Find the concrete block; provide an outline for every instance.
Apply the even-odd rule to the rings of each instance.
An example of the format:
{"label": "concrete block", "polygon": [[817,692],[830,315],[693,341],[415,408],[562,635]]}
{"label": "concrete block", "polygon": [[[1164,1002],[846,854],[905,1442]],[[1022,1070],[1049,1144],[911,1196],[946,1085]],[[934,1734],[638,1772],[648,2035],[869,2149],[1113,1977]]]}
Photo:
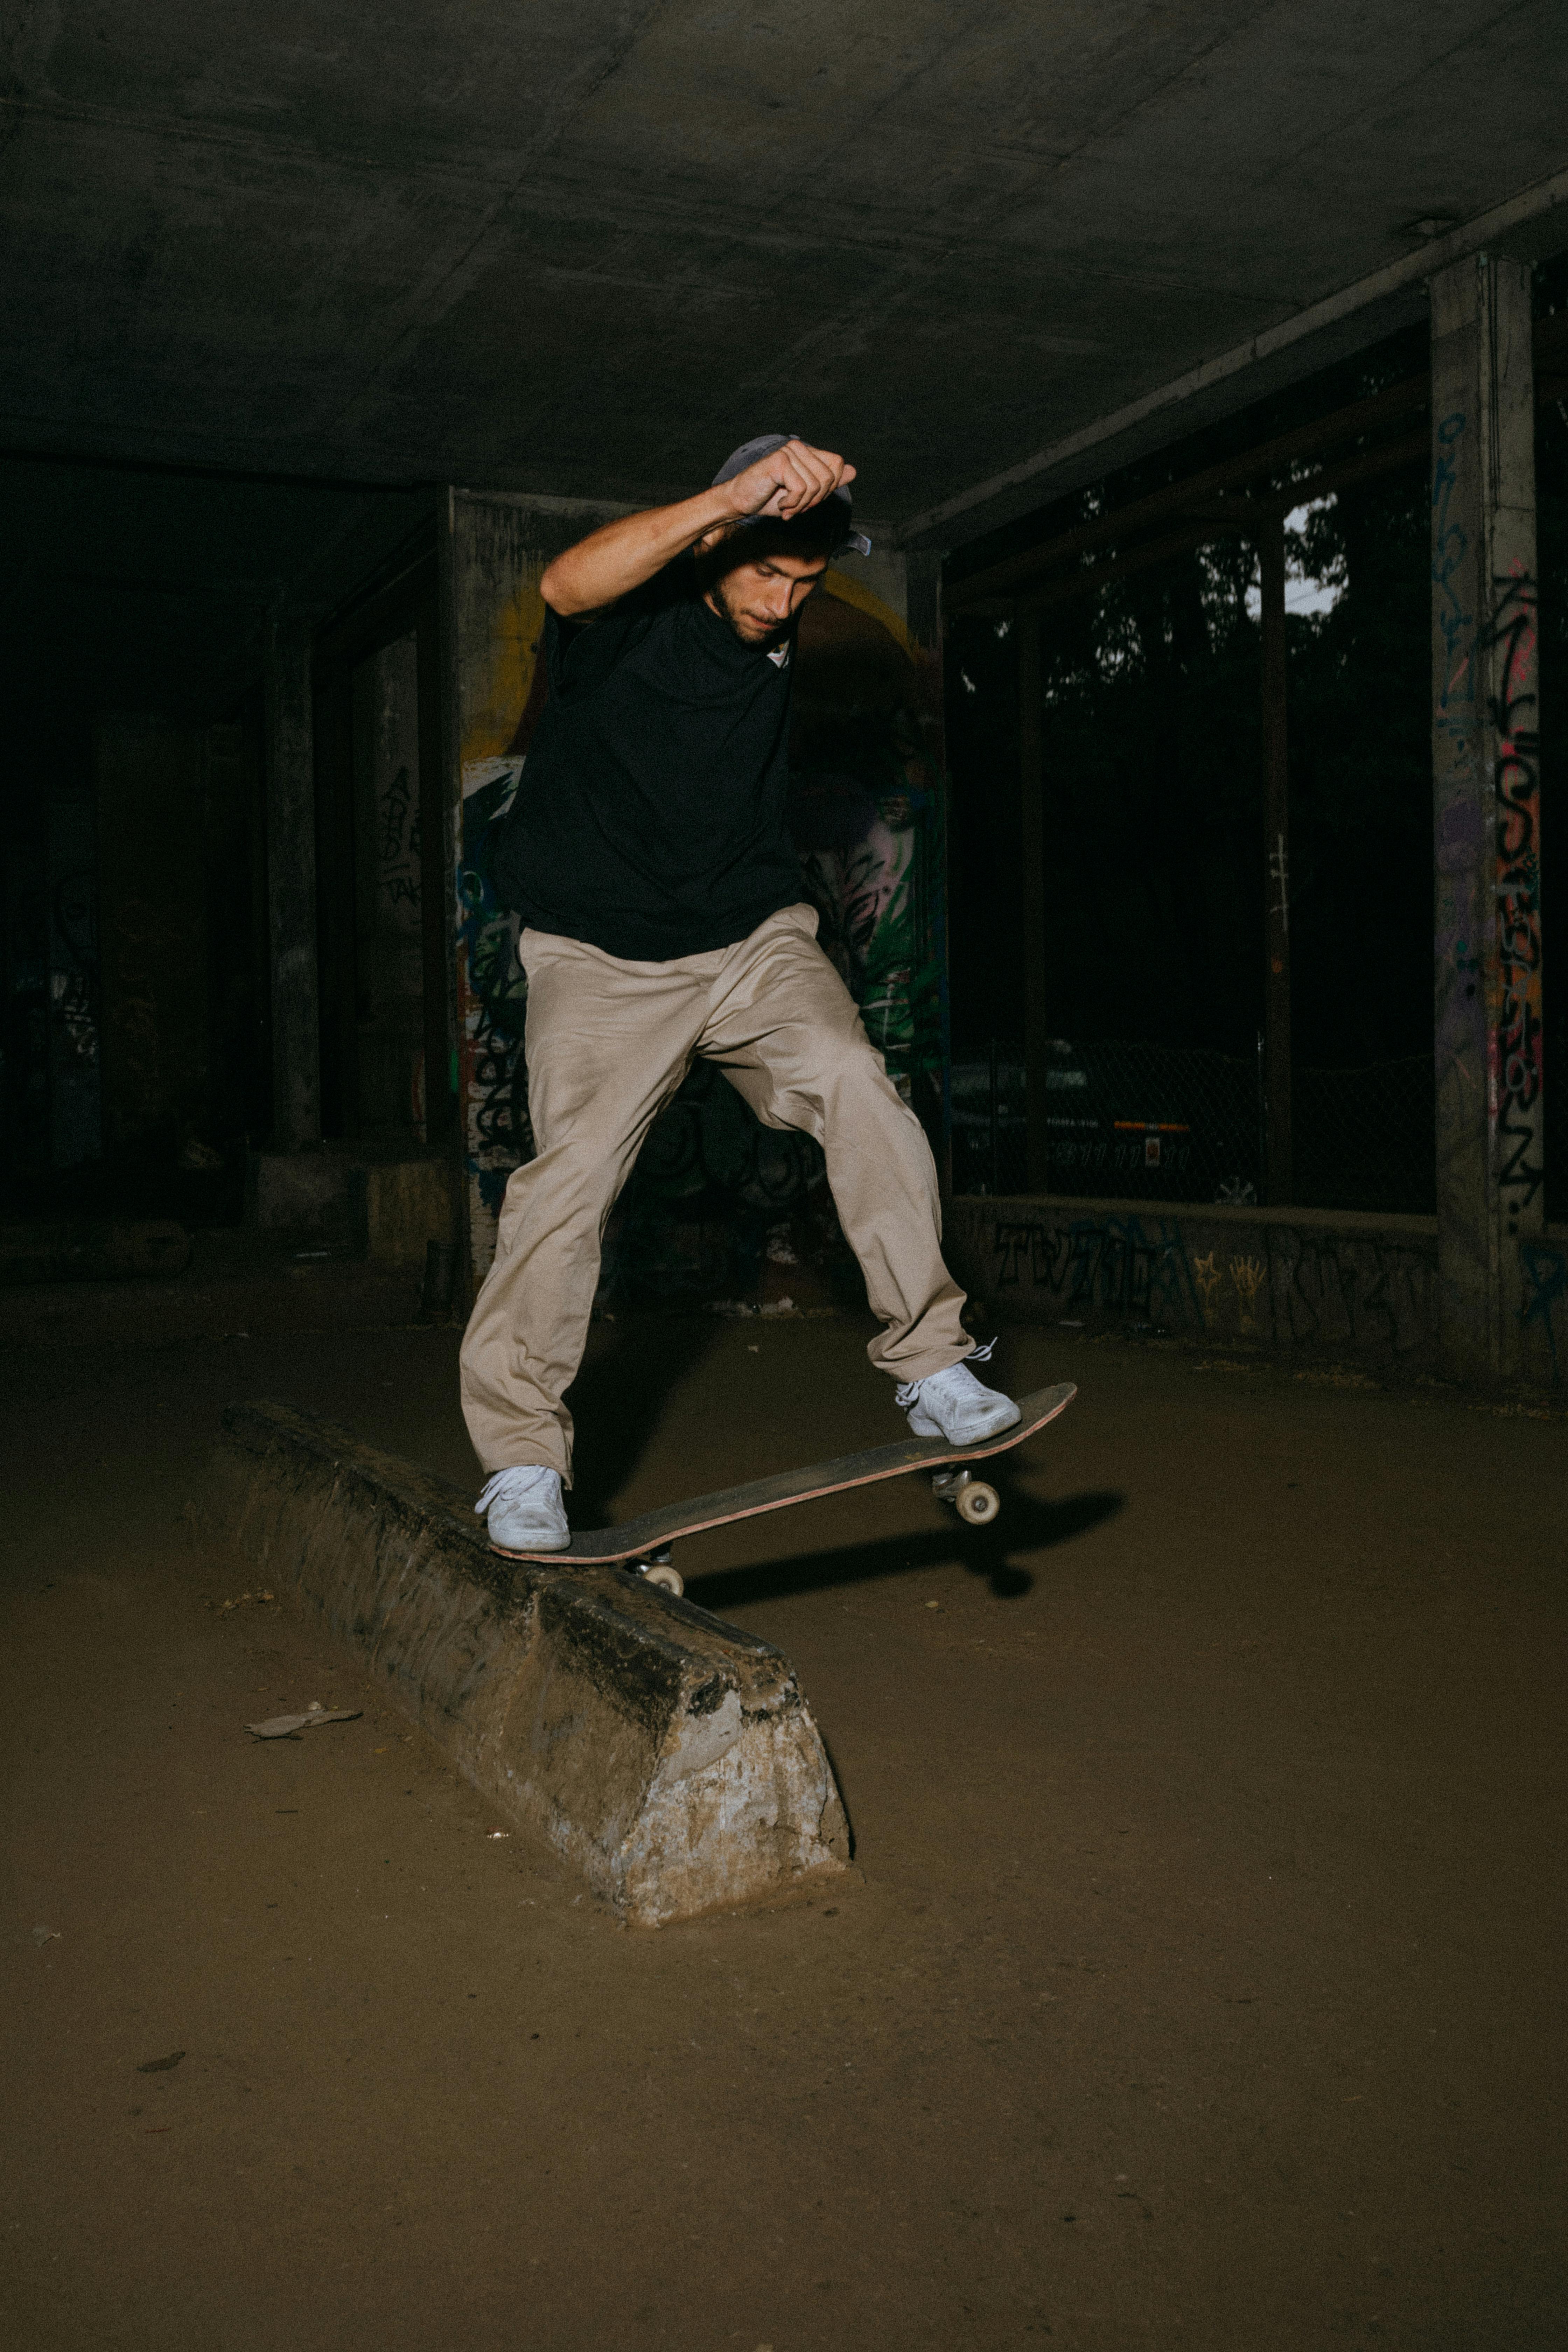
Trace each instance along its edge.
{"label": "concrete block", "polygon": [[318,1234],[343,1243],[358,1244],[363,1238],[365,1184],[364,1170],[347,1156],[318,1147],[297,1151],[252,1153],[247,1166],[247,1222],[258,1230]]}
{"label": "concrete block", "polygon": [[574,1570],[498,1559],[462,1491],[309,1417],[275,1404],[231,1406],[216,1465],[215,1531],[245,1562],[315,1611],[508,1820],[542,1839],[630,1924],[647,1927],[773,1896],[813,1875],[841,1872],[848,1854],[847,1829],[831,1768],[792,1667],[781,1653],[622,1570]]}
{"label": "concrete block", "polygon": [[425,1158],[367,1163],[364,1171],[367,1253],[374,1263],[423,1273],[429,1242],[453,1243],[455,1169],[449,1158]]}
{"label": "concrete block", "polygon": [[455,1226],[455,1171],[451,1158],[437,1153],[390,1151],[333,1143],[296,1152],[253,1153],[247,1168],[247,1222],[257,1230],[317,1234],[348,1247],[364,1248],[372,1260],[382,1265],[422,1273],[430,1240],[452,1244]]}

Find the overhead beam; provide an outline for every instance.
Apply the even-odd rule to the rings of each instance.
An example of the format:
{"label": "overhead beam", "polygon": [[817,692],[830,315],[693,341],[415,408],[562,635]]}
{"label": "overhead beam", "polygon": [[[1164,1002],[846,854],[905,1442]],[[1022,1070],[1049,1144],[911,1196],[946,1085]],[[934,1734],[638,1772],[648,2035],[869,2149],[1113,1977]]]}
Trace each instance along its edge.
{"label": "overhead beam", "polygon": [[[1102,545],[1118,545],[1146,525],[1177,515],[1248,534],[1265,519],[1426,455],[1428,436],[1425,429],[1321,466],[1310,478],[1267,496],[1247,487],[1287,463],[1331,450],[1341,443],[1430,406],[1430,375],[1423,374],[1368,396],[1115,509],[1089,520],[984,570],[950,583],[944,595],[947,610],[998,614],[1016,610],[1016,596],[1059,563]],[[1534,331],[1537,400],[1568,394],[1568,375],[1560,372],[1568,357],[1568,312],[1539,321]],[[1080,578],[1086,587],[1100,576],[1088,571]],[[1170,548],[1197,543],[1189,535]]]}
{"label": "overhead beam", "polygon": [[1077,525],[1046,541],[950,584],[947,599],[950,608],[959,608],[975,597],[1020,587],[1065,558],[1125,539],[1128,534],[1173,512],[1194,512],[1202,502],[1246,485],[1298,458],[1314,456],[1402,415],[1424,408],[1430,395],[1426,375],[1412,378],[1240,453],[1110,511]]}
{"label": "overhead beam", "polygon": [[[1423,432],[1329,468],[1269,500],[1239,497],[1231,501],[1197,500],[1198,517],[1186,526],[1110,560],[1083,569],[1026,595],[994,594],[963,604],[959,609],[981,618],[1036,614],[1065,607],[1098,593],[1113,580],[1129,577],[1226,535],[1256,538],[1294,509],[1425,457],[1428,436]],[[1189,513],[1188,502],[1172,498],[1168,510]]]}
{"label": "overhead beam", "polygon": [[901,524],[898,537],[905,546],[934,541],[952,548],[1089,482],[1370,344],[1426,313],[1426,285],[1435,273],[1483,249],[1541,257],[1568,240],[1568,168],[1553,173],[1443,236],[1433,239],[1282,321]]}

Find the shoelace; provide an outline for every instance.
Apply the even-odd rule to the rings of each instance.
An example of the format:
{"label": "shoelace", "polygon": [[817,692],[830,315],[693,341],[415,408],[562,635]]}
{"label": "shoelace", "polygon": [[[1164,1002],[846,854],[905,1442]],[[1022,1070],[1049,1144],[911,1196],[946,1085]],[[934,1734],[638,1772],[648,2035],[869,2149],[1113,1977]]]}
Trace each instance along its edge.
{"label": "shoelace", "polygon": [[[895,1402],[899,1408],[908,1410],[918,1402],[924,1381],[901,1385],[896,1391]],[[959,1360],[964,1368],[990,1361],[997,1339],[994,1336],[991,1340],[976,1347],[966,1358]],[[927,1378],[941,1377],[935,1374]]]}
{"label": "shoelace", "polygon": [[[488,1479],[474,1507],[475,1515],[485,1515],[491,1502],[501,1490],[505,1482],[520,1474],[518,1467],[514,1466],[498,1471]],[[527,1465],[533,1469],[538,1465]]]}

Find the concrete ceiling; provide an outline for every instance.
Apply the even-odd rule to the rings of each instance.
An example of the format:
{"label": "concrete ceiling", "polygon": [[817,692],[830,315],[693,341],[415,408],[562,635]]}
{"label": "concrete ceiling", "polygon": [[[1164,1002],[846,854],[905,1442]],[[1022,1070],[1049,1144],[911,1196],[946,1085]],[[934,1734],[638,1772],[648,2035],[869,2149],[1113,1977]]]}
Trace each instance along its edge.
{"label": "concrete ceiling", "polygon": [[5,226],[0,444],[388,484],[434,479],[640,499],[686,490],[738,439],[773,425],[802,430],[855,457],[865,511],[906,523],[1415,250],[1418,217],[1469,222],[1568,163],[1568,12],[1558,0],[14,0],[0,81],[0,200]]}

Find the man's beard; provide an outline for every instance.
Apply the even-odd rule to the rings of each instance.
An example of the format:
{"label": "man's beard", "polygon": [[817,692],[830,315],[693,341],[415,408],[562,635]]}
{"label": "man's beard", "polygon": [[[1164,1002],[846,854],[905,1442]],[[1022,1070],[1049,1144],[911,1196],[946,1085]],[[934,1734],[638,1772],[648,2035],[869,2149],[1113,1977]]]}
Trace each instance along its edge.
{"label": "man's beard", "polygon": [[729,626],[738,640],[750,650],[766,650],[777,646],[786,635],[791,625],[791,619],[787,618],[760,635],[746,634],[740,625],[739,617],[727,598],[723,575],[717,575],[710,583],[707,593],[713,607]]}

